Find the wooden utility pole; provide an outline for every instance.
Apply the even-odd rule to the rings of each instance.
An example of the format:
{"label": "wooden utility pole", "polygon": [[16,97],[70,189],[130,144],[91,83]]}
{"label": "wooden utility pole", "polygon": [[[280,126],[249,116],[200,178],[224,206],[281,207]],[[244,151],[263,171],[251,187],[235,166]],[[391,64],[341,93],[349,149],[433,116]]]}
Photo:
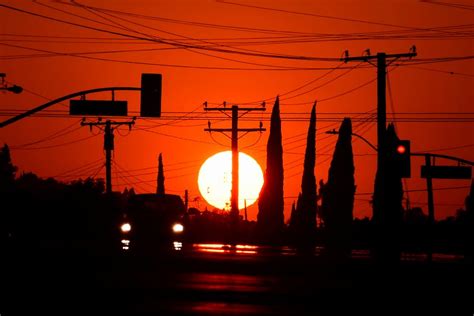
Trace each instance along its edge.
{"label": "wooden utility pole", "polygon": [[[369,50],[367,56],[349,57],[347,50],[345,56],[340,59],[346,63],[350,61],[356,61],[367,62],[373,64],[371,60],[376,60],[377,74],[377,149],[377,168],[378,174],[382,183],[385,183],[385,174],[386,172],[385,159],[387,152],[385,135],[386,127],[386,77],[387,59],[391,63],[401,58],[411,58],[417,56],[416,47],[412,46],[409,53],[394,54],[378,53],[375,55],[371,55]],[[381,200],[385,201],[385,192],[383,188],[381,191]]]}
{"label": "wooden utility pole", "polygon": [[114,137],[113,133],[114,129],[112,126],[128,125],[130,129],[135,123],[135,118],[131,121],[127,122],[114,122],[107,119],[104,123],[100,120],[96,122],[86,122],[82,121],[80,126],[88,126],[92,129],[93,126],[105,126],[104,133],[104,149],[106,153],[106,161],[105,165],[106,169],[106,193],[108,194],[112,193],[112,174],[111,170],[112,160],[112,150],[114,150]]}
{"label": "wooden utility pole", "polygon": [[[430,263],[432,260],[433,246],[434,224],[434,202],[433,193],[432,178],[429,174],[426,178],[427,187],[428,203],[428,227],[429,231],[428,232],[429,238],[428,236],[429,241],[427,259]],[[428,168],[431,167],[431,156],[426,154],[425,159],[425,164]]]}
{"label": "wooden utility pole", "polygon": [[266,130],[261,123],[259,128],[239,128],[238,126],[239,112],[244,112],[244,114],[253,111],[264,111],[266,110],[264,106],[255,108],[247,107],[239,107],[238,105],[234,105],[231,107],[221,107],[211,108],[207,107],[207,103],[205,103],[204,111],[217,111],[222,112],[231,111],[232,115],[232,128],[211,128],[211,122],[208,123],[208,128],[204,129],[204,131],[211,132],[231,133],[232,163],[232,179],[231,202],[231,206],[230,217],[237,223],[239,215],[238,201],[239,191],[239,155],[238,146],[239,132],[243,132],[247,133],[252,132],[262,132]]}

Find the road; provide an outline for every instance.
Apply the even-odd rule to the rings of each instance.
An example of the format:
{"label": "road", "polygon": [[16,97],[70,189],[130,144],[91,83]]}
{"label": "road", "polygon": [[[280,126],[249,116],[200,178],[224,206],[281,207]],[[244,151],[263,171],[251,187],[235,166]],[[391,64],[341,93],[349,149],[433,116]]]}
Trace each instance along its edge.
{"label": "road", "polygon": [[411,257],[394,266],[376,266],[364,252],[356,252],[353,259],[346,263],[334,264],[317,255],[296,252],[290,248],[258,247],[247,245],[234,247],[209,244],[192,245],[188,246],[176,243],[170,251],[138,256],[125,251],[119,256],[38,255],[7,258],[8,265],[4,270],[6,280],[3,284],[4,300],[0,306],[2,315],[34,313],[49,314],[131,314],[182,315],[336,315],[359,312],[381,314],[398,312],[420,311],[424,315],[428,311],[435,311],[441,306],[449,308],[453,316],[462,311],[472,315],[472,266],[452,257],[441,256],[434,262],[429,264],[417,257]]}

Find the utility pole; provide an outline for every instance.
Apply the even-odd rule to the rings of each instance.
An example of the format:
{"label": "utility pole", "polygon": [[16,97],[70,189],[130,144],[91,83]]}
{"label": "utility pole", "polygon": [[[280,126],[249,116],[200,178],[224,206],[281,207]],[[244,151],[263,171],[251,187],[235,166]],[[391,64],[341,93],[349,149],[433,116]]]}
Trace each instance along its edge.
{"label": "utility pole", "polygon": [[248,222],[247,206],[247,201],[245,198],[244,203],[244,212],[245,210],[244,214],[244,218],[245,222]]}
{"label": "utility pole", "polygon": [[[372,60],[376,60],[377,74],[377,149],[377,169],[379,173],[380,179],[384,184],[386,167],[385,164],[385,159],[387,150],[386,145],[385,133],[386,129],[386,75],[387,61],[388,59],[390,64],[401,58],[411,58],[417,56],[416,47],[412,46],[409,53],[394,54],[378,53],[375,55],[371,55],[369,50],[366,51],[368,55],[355,57],[349,57],[348,51],[345,52],[345,56],[340,59],[346,63],[350,61],[356,61],[367,62],[373,65]],[[383,202],[385,199],[385,193],[383,189],[380,196]]]}
{"label": "utility pole", "polygon": [[185,193],[185,210],[187,214],[189,206],[189,198],[188,191],[186,188]]}
{"label": "utility pole", "polygon": [[231,111],[232,124],[232,128],[211,128],[211,123],[208,121],[208,128],[203,130],[209,132],[231,133],[232,163],[232,179],[231,202],[231,207],[230,216],[234,222],[238,222],[239,210],[238,206],[239,186],[239,155],[238,146],[239,132],[245,132],[245,134],[252,132],[262,132],[266,130],[261,123],[259,128],[239,128],[238,126],[239,112],[245,112],[242,115],[252,111],[266,111],[264,102],[261,107],[251,108],[253,107],[244,107],[240,108],[237,104],[230,107],[226,107],[226,103],[224,101],[224,107],[211,108],[207,107],[207,102],[204,102],[204,111],[217,111],[222,112]]}
{"label": "utility pole", "polygon": [[[428,255],[427,259],[430,263],[432,260],[433,247],[434,217],[434,202],[433,193],[432,178],[429,174],[426,178],[427,187],[428,203],[428,230],[429,228],[428,234],[429,236]],[[425,157],[425,164],[428,168],[431,167],[431,157],[428,153]]]}
{"label": "utility pole", "polygon": [[81,126],[89,126],[91,130],[93,126],[105,126],[104,131],[104,149],[106,153],[106,161],[105,165],[106,169],[106,193],[111,195],[112,191],[112,174],[111,170],[112,160],[112,150],[114,150],[114,137],[113,133],[114,129],[112,126],[128,125],[130,130],[135,123],[135,118],[133,118],[132,121],[126,122],[115,122],[108,120],[102,122],[100,118],[97,122],[85,122],[84,119],[81,123]]}
{"label": "utility pole", "polygon": [[111,121],[107,119],[105,127],[104,140],[104,149],[106,152],[106,193],[109,194],[112,192],[111,173],[111,164],[112,160],[111,155],[112,150],[114,150],[114,138],[113,131],[111,127]]}

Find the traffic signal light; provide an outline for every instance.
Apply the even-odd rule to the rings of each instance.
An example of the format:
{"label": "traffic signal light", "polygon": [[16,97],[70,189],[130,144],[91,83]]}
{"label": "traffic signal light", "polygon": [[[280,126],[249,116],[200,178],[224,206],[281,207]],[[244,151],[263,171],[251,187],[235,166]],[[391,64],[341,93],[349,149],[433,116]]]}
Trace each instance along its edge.
{"label": "traffic signal light", "polygon": [[410,140],[399,140],[393,143],[390,149],[392,153],[390,153],[393,158],[394,167],[398,174],[403,178],[410,178],[411,176],[410,144]]}
{"label": "traffic signal light", "polygon": [[141,97],[140,112],[140,116],[145,117],[161,117],[161,107],[162,85],[162,74],[142,74],[141,79]]}

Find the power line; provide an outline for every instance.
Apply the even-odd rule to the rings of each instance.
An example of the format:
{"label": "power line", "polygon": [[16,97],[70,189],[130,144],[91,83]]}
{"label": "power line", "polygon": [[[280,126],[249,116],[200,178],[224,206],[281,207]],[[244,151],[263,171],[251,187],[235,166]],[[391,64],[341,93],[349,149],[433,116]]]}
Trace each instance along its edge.
{"label": "power line", "polygon": [[[0,45],[16,48],[18,48],[52,54],[59,56],[65,56],[85,59],[94,60],[117,63],[140,65],[155,66],[177,68],[202,69],[203,70],[220,70],[243,71],[305,71],[328,70],[333,69],[337,67],[304,67],[272,68],[230,67],[204,66],[200,66],[184,64],[172,64],[158,63],[139,61],[95,57],[83,54],[77,55],[74,53],[60,52],[17,45],[0,42]],[[336,69],[348,69],[348,67],[340,67]]]}
{"label": "power line", "polygon": [[[315,17],[334,20],[359,23],[373,25],[385,26],[398,28],[410,30],[423,31],[431,31],[431,29],[393,24],[359,19],[350,18],[325,15],[313,13],[293,11],[284,9],[280,9],[276,8],[259,6],[255,5],[245,4],[224,0],[215,0],[218,2],[230,5],[240,6],[245,7],[262,10],[272,11],[290,14],[298,15]],[[459,33],[446,31],[440,31],[448,34],[457,34]]]}
{"label": "power line", "polygon": [[[474,117],[450,116],[437,116],[433,117],[429,116],[423,117],[417,116],[407,117],[388,117],[387,122],[410,123],[444,123],[448,124],[461,123],[466,123],[466,124],[474,122]],[[64,114],[41,113],[30,116],[32,118],[46,118],[71,119],[71,116]],[[282,116],[282,122],[303,122],[307,121],[307,118],[303,116]],[[317,121],[330,123],[331,122],[339,122],[351,113],[347,115],[322,117]],[[210,119],[222,119],[221,117],[215,116],[211,116],[207,118],[197,116],[195,117],[188,117],[185,121],[198,121],[205,122]],[[250,122],[268,121],[271,119],[267,116],[261,117],[253,117],[251,116],[241,121]],[[352,118],[354,123],[361,122],[368,120],[375,123],[376,119],[370,116],[363,118],[365,117]],[[146,132],[161,127],[162,125],[146,125],[143,127],[137,129]],[[12,112],[0,112],[0,117],[8,117],[14,114]],[[176,117],[174,116],[160,118],[164,121],[176,121]],[[186,125],[175,125],[177,126],[170,125],[170,127],[177,127],[181,128],[190,127]],[[122,116],[119,118],[128,118],[132,119],[136,116]],[[163,135],[165,136],[174,137],[180,140],[179,136],[171,135]],[[193,126],[203,126],[207,124],[198,124]]]}
{"label": "power line", "polygon": [[[259,28],[255,28],[236,26],[198,22],[193,21],[179,20],[161,17],[155,16],[150,16],[121,11],[89,6],[88,7],[96,10],[130,16],[132,17],[153,20],[165,21],[166,22],[180,24],[203,27],[208,28],[227,29],[246,32],[252,32],[268,34],[276,34],[307,35],[312,33],[286,30],[265,29]],[[61,1],[57,1],[63,4],[70,5],[74,5],[67,2]]]}
{"label": "power line", "polygon": [[100,164],[102,160],[102,158],[100,158],[91,162],[86,163],[78,167],[75,167],[71,169],[67,170],[53,176],[52,177],[52,178],[69,177],[70,177],[72,173],[77,172],[87,172],[84,170],[87,170],[91,168],[95,168],[99,162]]}
{"label": "power line", "polygon": [[106,165],[102,164],[101,165],[97,171],[92,174],[93,175],[89,177],[93,179],[94,179],[104,167]]}
{"label": "power line", "polygon": [[152,130],[148,130],[137,128],[134,130],[141,131],[142,131],[155,134],[172,138],[186,141],[190,141],[198,143],[209,144],[213,144],[213,143],[190,138],[179,136],[172,135],[164,133],[158,132]]}
{"label": "power line", "polygon": [[11,10],[53,21],[78,27],[105,33],[136,39],[153,42],[174,46],[185,48],[189,48],[213,51],[217,52],[244,55],[248,56],[259,57],[299,60],[318,61],[330,61],[334,62],[339,60],[338,58],[305,56],[285,55],[270,54],[264,53],[245,52],[219,48],[211,48],[183,43],[178,43],[174,41],[168,41],[164,40],[138,36],[102,29],[95,27],[73,22],[68,21],[53,17],[18,8],[0,3],[0,6]]}
{"label": "power line", "polygon": [[[377,78],[374,78],[362,84],[350,89],[338,94],[328,97],[320,99],[318,99],[318,103],[324,102],[335,99],[353,92],[367,86],[373,82],[377,80]],[[309,102],[289,103],[282,103],[282,105],[307,105],[312,103],[312,101],[307,101]]]}
{"label": "power line", "polygon": [[432,153],[433,152],[446,151],[465,148],[472,147],[474,147],[474,143],[470,143],[472,144],[467,144],[463,145],[450,147],[438,148],[425,150],[421,150],[421,152],[428,152]]}
{"label": "power line", "polygon": [[[336,34],[338,33],[324,34],[318,33],[307,35],[285,36],[251,37],[204,38],[166,38],[162,37],[163,40],[171,41],[190,42],[201,42],[208,41],[210,46],[225,46],[229,47],[273,45],[307,43],[315,43],[341,41],[394,40],[471,40],[474,36],[474,32],[468,31],[473,29],[474,24],[465,24],[465,25],[430,28],[431,31],[442,30],[454,30],[465,29],[466,35],[438,35],[414,34],[406,31],[398,34],[394,31],[384,31],[360,33],[348,33]],[[0,36],[11,37],[3,40],[9,41],[26,42],[33,42],[75,44],[125,44],[129,45],[134,44],[145,44],[139,40],[134,41],[125,38],[107,37],[62,36],[48,35],[24,34],[0,33]],[[12,37],[19,37],[18,39],[10,38]],[[43,40],[38,40],[34,38],[40,38]]]}
{"label": "power line", "polygon": [[409,65],[407,65],[407,67],[426,71],[443,73],[451,75],[455,75],[469,77],[471,78],[474,77],[474,74],[463,73],[451,71],[449,71],[438,69],[428,68],[424,67],[420,67]]}
{"label": "power line", "polygon": [[[272,65],[250,62],[243,61],[214,55],[194,50],[188,47],[184,47],[185,50],[207,56],[234,62],[266,67],[289,68],[285,66]],[[167,34],[169,34],[183,38],[189,40],[196,40],[196,39],[160,29],[154,28],[147,25],[142,24],[118,17],[109,13],[101,12],[116,19],[119,19],[123,21],[149,29]],[[104,17],[101,17],[116,24],[124,28],[129,31],[155,39],[162,40],[160,37],[154,36],[126,27],[116,22]],[[212,46],[201,46],[204,47],[216,47],[214,43],[208,41],[202,40],[197,40]],[[251,52],[259,54],[267,54],[269,53],[252,50],[243,50],[246,51]],[[223,45],[217,45],[217,47],[223,47],[232,48],[231,46]],[[177,41],[171,41],[181,46],[183,42]],[[85,7],[84,5],[80,7]],[[99,13],[93,13],[98,14]]]}
{"label": "power line", "polygon": [[299,93],[295,95],[280,99],[283,101],[291,99],[307,94],[325,86],[337,80],[351,72],[353,70],[357,68],[361,64],[357,65],[337,76],[329,80],[324,83],[303,92]]}
{"label": "power line", "polygon": [[[454,186],[452,187],[447,187],[433,188],[433,191],[442,190],[450,190],[463,189],[470,188],[470,186]],[[408,192],[424,192],[427,190],[425,189],[410,189],[412,190],[408,190]],[[355,193],[355,195],[373,195],[373,191],[372,193]]]}
{"label": "power line", "polygon": [[429,4],[434,5],[436,5],[448,7],[459,9],[466,10],[474,11],[474,6],[472,5],[464,4],[449,2],[445,2],[430,0],[421,0],[420,2]]}
{"label": "power line", "polygon": [[89,139],[98,136],[96,135],[91,135],[93,136],[89,136],[81,138],[67,142],[62,143],[54,145],[38,147],[20,148],[15,148],[15,150],[38,150],[56,148],[66,146],[74,144],[85,141]]}
{"label": "power line", "polygon": [[[151,16],[103,8],[88,6],[88,8],[94,9],[103,12],[115,13],[120,15],[124,15],[142,19],[157,21],[202,27],[209,28],[226,29],[245,32],[251,32],[286,34],[294,36],[319,36],[323,37],[340,36],[352,36],[356,38],[365,35],[396,34],[400,31],[380,31],[361,33],[326,34],[296,31],[281,30],[252,28],[246,27],[206,23],[193,21],[172,19],[156,16]],[[457,29],[471,26],[472,24],[463,25],[445,26],[410,30],[404,30],[402,34],[424,31],[427,32],[435,32],[441,30],[446,30]],[[69,5],[75,5],[70,3],[62,1],[58,1],[59,3]],[[450,34],[451,38],[455,34]],[[375,22],[368,21],[372,23],[377,23]]]}
{"label": "power line", "polygon": [[35,141],[11,147],[13,149],[19,149],[44,142],[50,141],[57,138],[71,133],[76,131],[81,128],[80,127],[79,125],[78,128],[72,130],[68,130],[72,127],[76,125],[81,121],[79,120],[68,126],[55,132],[52,134]]}
{"label": "power line", "polygon": [[[117,176],[123,180],[124,180],[125,184],[130,185],[128,186],[132,187],[132,185],[136,185],[138,188],[139,189],[145,192],[148,191],[143,187],[141,185],[142,183],[146,184],[146,185],[154,190],[155,190],[155,187],[152,185],[143,181],[135,176],[131,175],[129,176],[132,177],[135,179],[139,180],[139,181],[134,183],[129,181],[121,174],[117,174],[117,170],[117,169],[122,171],[123,172],[127,173],[127,170],[123,168],[118,164],[114,161],[113,164],[113,166],[116,170],[116,172]],[[122,183],[118,183],[115,185],[125,185]]]}

